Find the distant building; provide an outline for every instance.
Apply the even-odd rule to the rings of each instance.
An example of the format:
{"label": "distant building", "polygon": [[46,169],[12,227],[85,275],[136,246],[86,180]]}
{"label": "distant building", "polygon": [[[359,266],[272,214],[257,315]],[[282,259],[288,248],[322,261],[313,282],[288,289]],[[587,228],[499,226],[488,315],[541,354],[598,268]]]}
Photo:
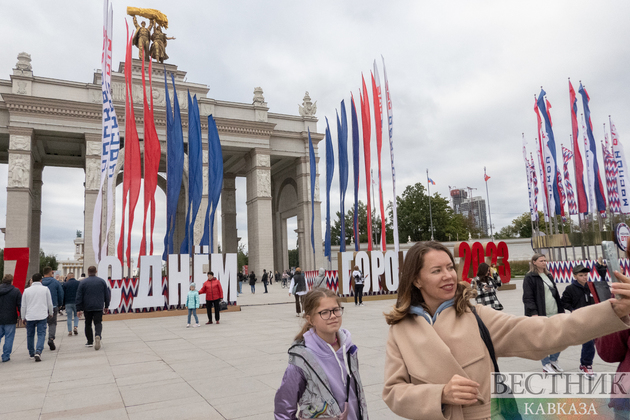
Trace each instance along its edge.
{"label": "distant building", "polygon": [[474,226],[480,230],[483,236],[488,236],[488,221],[486,207],[486,202],[482,197],[478,196],[469,198],[469,194],[468,189],[458,189],[450,189],[450,193],[452,201],[453,209],[456,214],[461,214],[465,217],[472,218]]}
{"label": "distant building", "polygon": [[74,273],[75,277],[78,279],[83,271],[84,259],[84,239],[78,231],[77,236],[74,241],[75,249],[74,259],[70,260],[70,259],[63,261],[58,261],[58,267],[57,272],[65,278],[66,275],[71,272]]}

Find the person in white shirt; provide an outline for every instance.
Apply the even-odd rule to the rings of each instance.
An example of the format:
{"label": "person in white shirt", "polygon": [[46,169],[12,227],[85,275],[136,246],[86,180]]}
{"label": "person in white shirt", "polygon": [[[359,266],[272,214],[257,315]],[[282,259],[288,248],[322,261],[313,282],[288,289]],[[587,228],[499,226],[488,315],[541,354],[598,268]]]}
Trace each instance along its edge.
{"label": "person in white shirt", "polygon": [[[30,357],[34,357],[36,362],[41,361],[41,356],[44,346],[48,317],[53,315],[54,311],[52,299],[49,289],[41,284],[42,275],[37,273],[32,276],[32,285],[24,291],[22,298],[21,315],[23,321],[26,321],[27,339],[27,346]],[[34,347],[34,336],[37,329],[37,343]]]}
{"label": "person in white shirt", "polygon": [[354,292],[355,306],[364,306],[362,301],[363,295],[364,282],[365,278],[357,265],[356,264],[352,273],[352,277],[354,280],[355,285],[354,288]]}

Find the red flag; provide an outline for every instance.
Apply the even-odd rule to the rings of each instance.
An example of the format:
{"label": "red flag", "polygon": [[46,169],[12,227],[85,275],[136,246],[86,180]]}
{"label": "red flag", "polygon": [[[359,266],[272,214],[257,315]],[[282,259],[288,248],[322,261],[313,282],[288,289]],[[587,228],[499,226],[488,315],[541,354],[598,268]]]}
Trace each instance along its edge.
{"label": "red flag", "polygon": [[578,213],[588,213],[588,203],[584,181],[584,168],[578,138],[577,104],[576,93],[569,79],[570,102],[571,114],[572,135],[573,147],[575,180],[578,209]]}
{"label": "red flag", "polygon": [[484,181],[485,181],[487,182],[491,177],[486,174],[484,174]]}
{"label": "red flag", "polygon": [[[381,251],[386,252],[386,220],[384,206],[382,185],[381,166],[382,133],[382,108],[381,95],[380,80],[376,81],[374,76],[371,72],[373,94],[375,125],[377,150],[378,168],[378,184],[380,203],[381,225]],[[376,72],[376,64],[374,61],[374,68]],[[377,72],[377,78],[379,77]]]}
{"label": "red flag", "polygon": [[[371,129],[371,125],[369,103],[369,99],[366,84],[362,74],[362,92],[360,93],[360,97],[362,120],[362,127],[364,151],[364,159],[365,163],[366,179],[371,179],[370,170],[371,172],[371,155],[370,151]],[[370,185],[366,183],[367,201],[367,223],[368,245],[368,251],[372,251],[372,245],[371,204]]]}
{"label": "red flag", "polygon": [[127,267],[131,268],[131,233],[133,225],[134,215],[135,210],[139,196],[141,184],[141,156],[139,140],[136,125],[133,105],[132,84],[132,45],[133,33],[130,39],[127,27],[127,35],[128,39],[126,52],[125,71],[126,98],[125,119],[125,136],[123,180],[123,207],[121,225],[121,231],[117,250],[119,260],[123,263],[124,243],[125,210],[128,194],[129,196],[129,215],[127,245],[126,251]]}
{"label": "red flag", "polygon": [[[144,109],[144,210],[143,233],[140,251],[140,255],[146,255],[146,222],[149,205],[151,209],[150,222],[150,240],[149,255],[153,255],[153,235],[155,220],[155,193],[157,186],[157,177],[161,153],[161,148],[155,127],[153,109],[153,95],[151,95],[150,108],[147,102],[145,82],[144,65],[144,60],[142,60]],[[152,92],[152,59],[149,62],[149,91]]]}

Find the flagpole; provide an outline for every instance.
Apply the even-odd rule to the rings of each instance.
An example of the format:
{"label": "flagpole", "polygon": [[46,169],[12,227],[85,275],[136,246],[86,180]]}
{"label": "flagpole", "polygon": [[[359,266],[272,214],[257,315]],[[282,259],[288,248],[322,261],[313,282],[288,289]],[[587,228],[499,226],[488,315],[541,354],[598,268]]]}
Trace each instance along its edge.
{"label": "flagpole", "polygon": [[[373,198],[374,196],[374,184],[373,169],[371,169],[370,172],[370,180],[372,195]],[[373,229],[373,242],[376,243],[377,236],[376,234],[376,230]],[[372,203],[373,210],[375,215],[376,213],[375,203]],[[370,208],[370,212],[372,212],[372,208]]]}
{"label": "flagpole", "polygon": [[494,241],[493,231],[491,219],[491,213],[490,202],[489,197],[487,180],[488,178],[486,172],[486,168],[484,165],[484,178],[485,182],[488,205],[489,224],[490,226],[491,236],[491,240]]}
{"label": "flagpole", "polygon": [[431,202],[430,185],[428,173],[428,168],[426,171],[427,176],[428,196],[429,200],[430,220],[431,238],[432,242],[434,239],[433,228],[432,213]]}

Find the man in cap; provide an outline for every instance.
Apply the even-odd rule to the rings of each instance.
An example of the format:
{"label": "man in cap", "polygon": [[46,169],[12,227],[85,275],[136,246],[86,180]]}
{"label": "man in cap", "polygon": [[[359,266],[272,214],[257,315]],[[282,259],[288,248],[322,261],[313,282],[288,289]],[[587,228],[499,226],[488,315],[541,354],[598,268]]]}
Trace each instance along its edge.
{"label": "man in cap", "polygon": [[[588,305],[594,304],[594,300],[587,283],[590,270],[581,264],[577,264],[573,269],[574,280],[567,286],[562,295],[561,301],[565,309],[572,312]],[[580,371],[590,380],[595,377],[592,368],[593,361],[595,353],[595,348],[594,339],[583,344],[582,347],[580,362]]]}

